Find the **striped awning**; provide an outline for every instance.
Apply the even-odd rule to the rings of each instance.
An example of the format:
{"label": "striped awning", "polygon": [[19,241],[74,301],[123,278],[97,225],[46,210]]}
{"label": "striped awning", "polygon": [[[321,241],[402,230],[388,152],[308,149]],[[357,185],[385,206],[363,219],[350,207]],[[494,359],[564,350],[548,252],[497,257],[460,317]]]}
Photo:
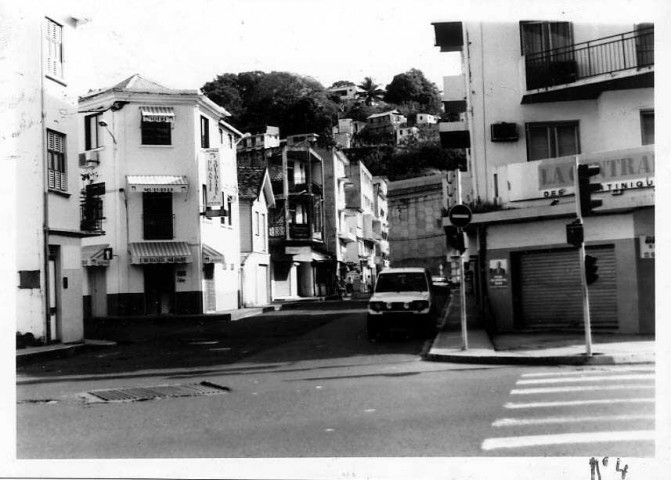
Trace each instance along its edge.
{"label": "striped awning", "polygon": [[81,252],[82,266],[86,267],[105,266],[109,266],[110,260],[105,258],[105,249],[109,247],[109,244],[99,244],[97,245],[91,245],[82,247]]}
{"label": "striped awning", "polygon": [[226,263],[224,255],[213,248],[206,244],[202,244],[202,259],[203,263]]}
{"label": "striped awning", "polygon": [[174,111],[172,107],[156,106],[140,106],[140,110],[142,117],[142,121],[149,122],[174,123],[175,116]]}
{"label": "striped awning", "polygon": [[166,175],[130,175],[126,177],[129,192],[178,192],[180,193],[188,191],[188,181],[186,176]]}
{"label": "striped awning", "polygon": [[176,263],[192,263],[191,250],[187,242],[134,242],[129,244],[129,252],[131,256],[130,264],[138,265]]}

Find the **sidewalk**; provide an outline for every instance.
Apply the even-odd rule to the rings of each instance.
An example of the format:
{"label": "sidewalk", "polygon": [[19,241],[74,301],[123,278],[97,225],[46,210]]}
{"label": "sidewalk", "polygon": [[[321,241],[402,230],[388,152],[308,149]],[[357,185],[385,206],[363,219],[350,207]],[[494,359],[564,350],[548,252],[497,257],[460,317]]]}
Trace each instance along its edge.
{"label": "sidewalk", "polygon": [[468,348],[464,351],[461,329],[460,295],[458,289],[452,292],[450,304],[442,321],[442,327],[427,355],[426,360],[452,362],[491,364],[572,365],[655,364],[655,345],[654,336],[599,333],[592,333],[591,357],[587,355],[584,333],[557,333],[533,332],[500,334],[491,339],[483,328],[472,296],[467,297],[467,316],[468,320],[467,335]]}

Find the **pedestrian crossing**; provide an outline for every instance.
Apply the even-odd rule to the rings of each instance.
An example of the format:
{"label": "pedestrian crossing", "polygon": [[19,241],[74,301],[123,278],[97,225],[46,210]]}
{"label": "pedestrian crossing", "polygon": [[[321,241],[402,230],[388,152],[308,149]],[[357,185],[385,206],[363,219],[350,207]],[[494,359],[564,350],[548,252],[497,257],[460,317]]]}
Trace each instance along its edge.
{"label": "pedestrian crossing", "polygon": [[504,414],[492,422],[492,435],[482,442],[481,450],[499,455],[507,455],[531,452],[535,455],[571,455],[583,451],[588,444],[594,447],[619,445],[628,448],[635,445],[639,455],[653,455],[655,434],[655,377],[654,366],[615,366],[611,367],[588,367],[577,369],[521,373],[502,410]]}

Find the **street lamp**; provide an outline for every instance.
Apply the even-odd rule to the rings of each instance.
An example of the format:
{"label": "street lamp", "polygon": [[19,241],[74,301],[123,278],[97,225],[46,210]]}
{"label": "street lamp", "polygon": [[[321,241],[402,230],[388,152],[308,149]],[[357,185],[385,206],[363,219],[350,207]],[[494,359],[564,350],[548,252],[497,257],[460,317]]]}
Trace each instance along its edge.
{"label": "street lamp", "polygon": [[97,123],[100,125],[100,126],[105,128],[113,139],[114,144],[117,144],[115,137],[109,128],[107,122],[106,122],[103,120],[102,120]]}

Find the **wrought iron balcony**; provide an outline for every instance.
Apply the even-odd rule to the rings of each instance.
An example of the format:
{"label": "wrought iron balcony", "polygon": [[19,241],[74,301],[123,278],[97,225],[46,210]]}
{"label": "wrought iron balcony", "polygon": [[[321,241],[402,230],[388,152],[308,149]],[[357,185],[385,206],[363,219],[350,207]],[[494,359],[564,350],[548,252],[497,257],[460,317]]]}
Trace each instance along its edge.
{"label": "wrought iron balcony", "polygon": [[144,233],[143,238],[146,240],[151,240],[174,239],[174,214],[145,214],[143,217],[143,231]]}
{"label": "wrought iron balcony", "polygon": [[526,55],[525,59],[527,90],[531,90],[574,83],[579,80],[606,74],[649,67],[654,65],[654,26],[638,30],[559,48]]}

